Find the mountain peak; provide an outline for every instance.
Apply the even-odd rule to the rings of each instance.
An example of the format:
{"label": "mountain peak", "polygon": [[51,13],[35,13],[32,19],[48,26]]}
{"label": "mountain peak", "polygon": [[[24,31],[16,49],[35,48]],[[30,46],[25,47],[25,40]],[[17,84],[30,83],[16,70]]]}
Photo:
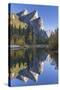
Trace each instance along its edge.
{"label": "mountain peak", "polygon": [[24,11],[24,15],[27,15],[28,14],[28,10],[26,8]]}
{"label": "mountain peak", "polygon": [[26,9],[22,11],[17,13],[16,15],[20,17],[23,16],[27,15],[28,14],[28,10]]}
{"label": "mountain peak", "polygon": [[34,19],[38,18],[38,12],[36,10],[35,13],[33,17],[32,16],[31,21],[36,20]]}

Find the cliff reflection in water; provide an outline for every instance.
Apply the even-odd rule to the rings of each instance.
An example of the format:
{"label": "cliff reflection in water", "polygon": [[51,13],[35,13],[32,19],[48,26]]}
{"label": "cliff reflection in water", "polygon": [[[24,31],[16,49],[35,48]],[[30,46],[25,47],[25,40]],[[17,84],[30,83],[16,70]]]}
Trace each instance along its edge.
{"label": "cliff reflection in water", "polygon": [[40,74],[44,72],[44,63],[48,61],[46,59],[48,56],[49,63],[52,65],[54,65],[55,69],[58,69],[58,55],[57,54],[52,52],[47,52],[45,49],[35,48],[30,49],[32,48],[28,49],[24,49],[16,50],[11,50],[11,52],[10,57],[11,55],[10,61],[11,59],[10,64],[10,75],[11,79],[12,79],[16,78],[25,82],[27,82],[29,80],[38,81]]}
{"label": "cliff reflection in water", "polygon": [[58,53],[57,53],[50,51],[49,54],[51,59],[50,63],[52,64],[50,65],[54,65],[56,70],[57,68],[58,70]]}

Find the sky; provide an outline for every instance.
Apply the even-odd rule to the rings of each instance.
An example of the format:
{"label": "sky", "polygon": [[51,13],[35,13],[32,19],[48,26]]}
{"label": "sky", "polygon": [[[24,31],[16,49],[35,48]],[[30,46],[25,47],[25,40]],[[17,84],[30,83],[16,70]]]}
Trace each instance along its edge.
{"label": "sky", "polygon": [[16,4],[12,3],[10,9],[12,13],[16,13],[26,9],[30,12],[34,11],[34,10],[38,11],[39,17],[41,17],[43,20],[44,28],[48,34],[52,31],[54,31],[58,26],[58,6],[50,6],[42,5],[38,5],[24,4]]}

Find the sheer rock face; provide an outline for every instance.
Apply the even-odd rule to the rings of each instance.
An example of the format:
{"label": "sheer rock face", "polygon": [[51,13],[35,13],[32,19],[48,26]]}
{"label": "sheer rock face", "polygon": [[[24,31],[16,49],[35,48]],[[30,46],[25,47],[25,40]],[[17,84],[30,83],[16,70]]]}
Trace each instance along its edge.
{"label": "sheer rock face", "polygon": [[29,13],[28,10],[26,10],[26,9],[22,11],[17,13],[16,15],[19,17],[26,15]]}
{"label": "sheer rock face", "polygon": [[32,27],[34,24],[34,28],[35,26],[37,30],[37,28],[42,29],[42,23],[43,25],[41,17],[38,16],[38,12],[34,10],[34,11],[30,13],[26,10],[25,10],[23,11],[22,11],[18,13],[14,14],[16,13],[11,14],[10,17],[10,24],[17,27],[18,29],[21,23],[22,24],[27,24],[25,23],[30,24],[32,24]]}
{"label": "sheer rock face", "polygon": [[34,18],[36,11],[33,11],[33,12],[26,14],[28,15],[20,16],[20,18],[19,19],[27,23],[28,23]]}
{"label": "sheer rock face", "polygon": [[44,27],[43,24],[43,20],[40,16],[39,18],[38,12],[34,10],[34,11],[30,13],[26,10],[25,10],[23,11],[22,11],[18,13],[14,13],[10,15],[10,25],[14,27],[15,28],[19,29],[19,27],[22,31],[22,29],[27,30],[29,26],[29,30],[32,31],[31,27],[32,29],[33,27],[33,38],[37,37],[38,35],[39,39],[39,40],[43,40],[43,41],[49,37],[47,35],[43,28]]}
{"label": "sheer rock face", "polygon": [[38,12],[34,10],[34,11],[30,13],[29,14],[27,10],[23,11],[21,13],[17,13],[17,15],[18,15],[20,20],[28,24],[30,24],[32,21],[32,27],[34,23],[35,28],[37,25],[37,28],[42,29],[43,29],[43,20],[42,20],[40,16],[39,18]]}

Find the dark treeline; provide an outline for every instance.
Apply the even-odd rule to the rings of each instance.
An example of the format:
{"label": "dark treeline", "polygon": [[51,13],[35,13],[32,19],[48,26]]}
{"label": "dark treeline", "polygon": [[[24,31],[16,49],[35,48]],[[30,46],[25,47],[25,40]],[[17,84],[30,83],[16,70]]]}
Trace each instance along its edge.
{"label": "dark treeline", "polygon": [[58,27],[53,34],[53,32],[52,32],[49,38],[49,45],[50,49],[52,49],[57,50],[58,48]]}
{"label": "dark treeline", "polygon": [[54,31],[56,32],[52,32],[49,38],[47,36],[45,31],[44,30],[40,30],[38,34],[36,36],[36,33],[34,37],[33,34],[34,36],[33,29],[32,27],[27,27],[27,29],[21,29],[19,26],[19,29],[13,28],[11,25],[10,29],[11,43],[14,44],[18,45],[22,45],[29,44],[27,45],[38,44],[48,44],[50,49],[58,49],[58,28]]}
{"label": "dark treeline", "polygon": [[37,44],[48,44],[48,37],[45,31],[43,30],[39,30],[37,34],[33,32],[33,28],[29,26],[28,27],[24,29],[25,28],[21,29],[20,26],[18,29],[15,27],[10,26],[10,35],[11,39],[10,37],[11,44],[23,45],[28,44],[28,45]]}

